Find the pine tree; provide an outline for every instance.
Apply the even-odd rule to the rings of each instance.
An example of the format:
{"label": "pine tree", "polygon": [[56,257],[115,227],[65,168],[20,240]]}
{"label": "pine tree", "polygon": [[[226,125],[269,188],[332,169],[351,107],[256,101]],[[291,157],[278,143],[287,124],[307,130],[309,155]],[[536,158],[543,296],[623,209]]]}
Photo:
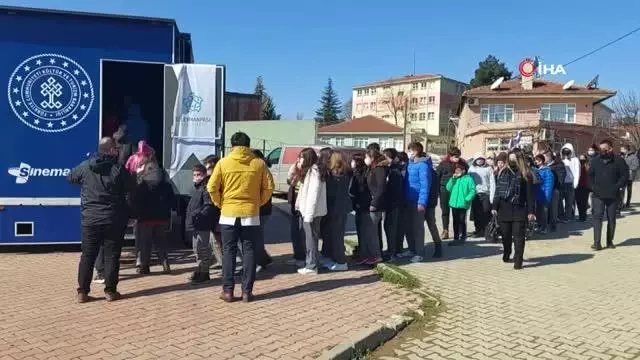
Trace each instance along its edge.
{"label": "pine tree", "polygon": [[478,67],[475,71],[474,78],[470,82],[470,87],[473,88],[491,84],[499,78],[503,76],[505,80],[511,79],[512,73],[503,62],[500,62],[494,55],[488,55],[486,59],[479,63]]}
{"label": "pine tree", "polygon": [[254,94],[259,96],[261,100],[261,120],[280,120],[281,115],[277,114],[276,110],[275,105],[271,96],[267,94],[266,90],[264,85],[262,76],[258,76],[256,80],[256,84]]}
{"label": "pine tree", "polygon": [[316,112],[316,117],[315,119],[320,125],[337,123],[341,121],[341,114],[342,108],[341,103],[335,90],[333,87],[333,82],[331,78],[328,78],[328,83],[324,90],[320,101],[321,107]]}

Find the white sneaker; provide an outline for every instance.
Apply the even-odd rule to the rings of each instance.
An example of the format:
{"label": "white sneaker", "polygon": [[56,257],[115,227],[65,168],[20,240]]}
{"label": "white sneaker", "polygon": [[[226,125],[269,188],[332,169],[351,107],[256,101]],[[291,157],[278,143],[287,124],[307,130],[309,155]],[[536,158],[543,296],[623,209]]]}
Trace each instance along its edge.
{"label": "white sneaker", "polygon": [[413,252],[409,250],[406,251],[402,253],[397,255],[400,258],[410,258],[414,256]]}
{"label": "white sneaker", "polygon": [[297,272],[302,275],[317,275],[318,273],[318,271],[316,270],[309,269],[305,267],[298,269],[298,271]]}
{"label": "white sneaker", "polygon": [[410,260],[410,262],[415,263],[422,262],[424,260],[423,257],[416,255],[417,256],[413,256]]}
{"label": "white sneaker", "polygon": [[348,270],[348,266],[345,262],[344,264],[334,263],[329,269],[332,271],[346,271]]}

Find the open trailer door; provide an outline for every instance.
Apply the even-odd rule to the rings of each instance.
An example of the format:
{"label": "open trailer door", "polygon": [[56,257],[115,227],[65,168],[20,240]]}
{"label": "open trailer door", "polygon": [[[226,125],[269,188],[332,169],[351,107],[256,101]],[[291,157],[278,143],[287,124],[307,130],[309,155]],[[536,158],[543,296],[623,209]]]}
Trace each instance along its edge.
{"label": "open trailer door", "polygon": [[165,82],[164,86],[165,98],[164,144],[163,163],[180,194],[189,194],[192,189],[191,167],[210,154],[222,154],[224,147],[224,135],[223,112],[225,85],[225,67],[220,65],[184,64],[165,65]]}

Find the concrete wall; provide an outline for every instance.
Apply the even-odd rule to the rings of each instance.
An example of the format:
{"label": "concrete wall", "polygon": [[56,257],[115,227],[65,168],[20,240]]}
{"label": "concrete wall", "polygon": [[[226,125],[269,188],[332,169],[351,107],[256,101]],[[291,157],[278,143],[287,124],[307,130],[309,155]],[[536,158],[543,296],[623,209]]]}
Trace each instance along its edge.
{"label": "concrete wall", "polygon": [[235,132],[241,131],[247,133],[251,139],[252,147],[262,150],[267,155],[269,151],[286,144],[314,144],[316,139],[316,124],[314,120],[251,120],[247,121],[234,121],[225,123],[225,147],[227,150],[231,148],[230,139]]}

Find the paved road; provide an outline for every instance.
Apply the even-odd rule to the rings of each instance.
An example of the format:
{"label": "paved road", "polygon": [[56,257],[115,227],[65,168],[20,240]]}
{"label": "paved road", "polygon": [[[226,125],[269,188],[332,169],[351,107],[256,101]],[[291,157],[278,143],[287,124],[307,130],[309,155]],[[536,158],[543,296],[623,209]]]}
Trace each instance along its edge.
{"label": "paved road", "polygon": [[[435,359],[552,359],[640,359],[640,218],[637,211],[631,211],[618,221],[617,248],[595,253],[589,249],[594,232],[580,224],[564,225],[558,237],[527,241],[525,253],[525,270],[514,271],[511,264],[502,264],[500,247],[476,241],[462,248],[446,248],[446,258],[441,261],[409,265],[404,267],[420,277],[428,291],[438,295],[445,304],[445,308],[431,325],[403,335],[387,344],[372,355],[372,359]],[[640,194],[640,187],[636,185],[635,194]]]}
{"label": "paved road", "polygon": [[[203,286],[189,286],[185,281],[194,264],[189,251],[174,251],[172,257],[175,263],[173,275],[136,276],[133,267],[133,259],[124,259],[119,289],[126,296],[123,300],[111,303],[104,302],[101,286],[94,284],[92,293],[98,300],[85,304],[74,304],[79,253],[75,251],[62,252],[0,253],[0,359],[228,359],[251,360],[312,359],[365,327],[414,307],[418,303],[416,298],[380,281],[373,271],[365,269],[314,276],[299,276],[293,267],[284,265],[291,248],[286,239],[274,237],[288,232],[287,217],[276,213],[269,225],[269,243],[286,243],[268,245],[277,262],[270,270],[260,274],[255,287],[256,301],[249,304],[238,303],[226,304],[217,298],[221,290],[218,271],[212,273],[214,280]],[[157,265],[152,271],[159,272]]]}

